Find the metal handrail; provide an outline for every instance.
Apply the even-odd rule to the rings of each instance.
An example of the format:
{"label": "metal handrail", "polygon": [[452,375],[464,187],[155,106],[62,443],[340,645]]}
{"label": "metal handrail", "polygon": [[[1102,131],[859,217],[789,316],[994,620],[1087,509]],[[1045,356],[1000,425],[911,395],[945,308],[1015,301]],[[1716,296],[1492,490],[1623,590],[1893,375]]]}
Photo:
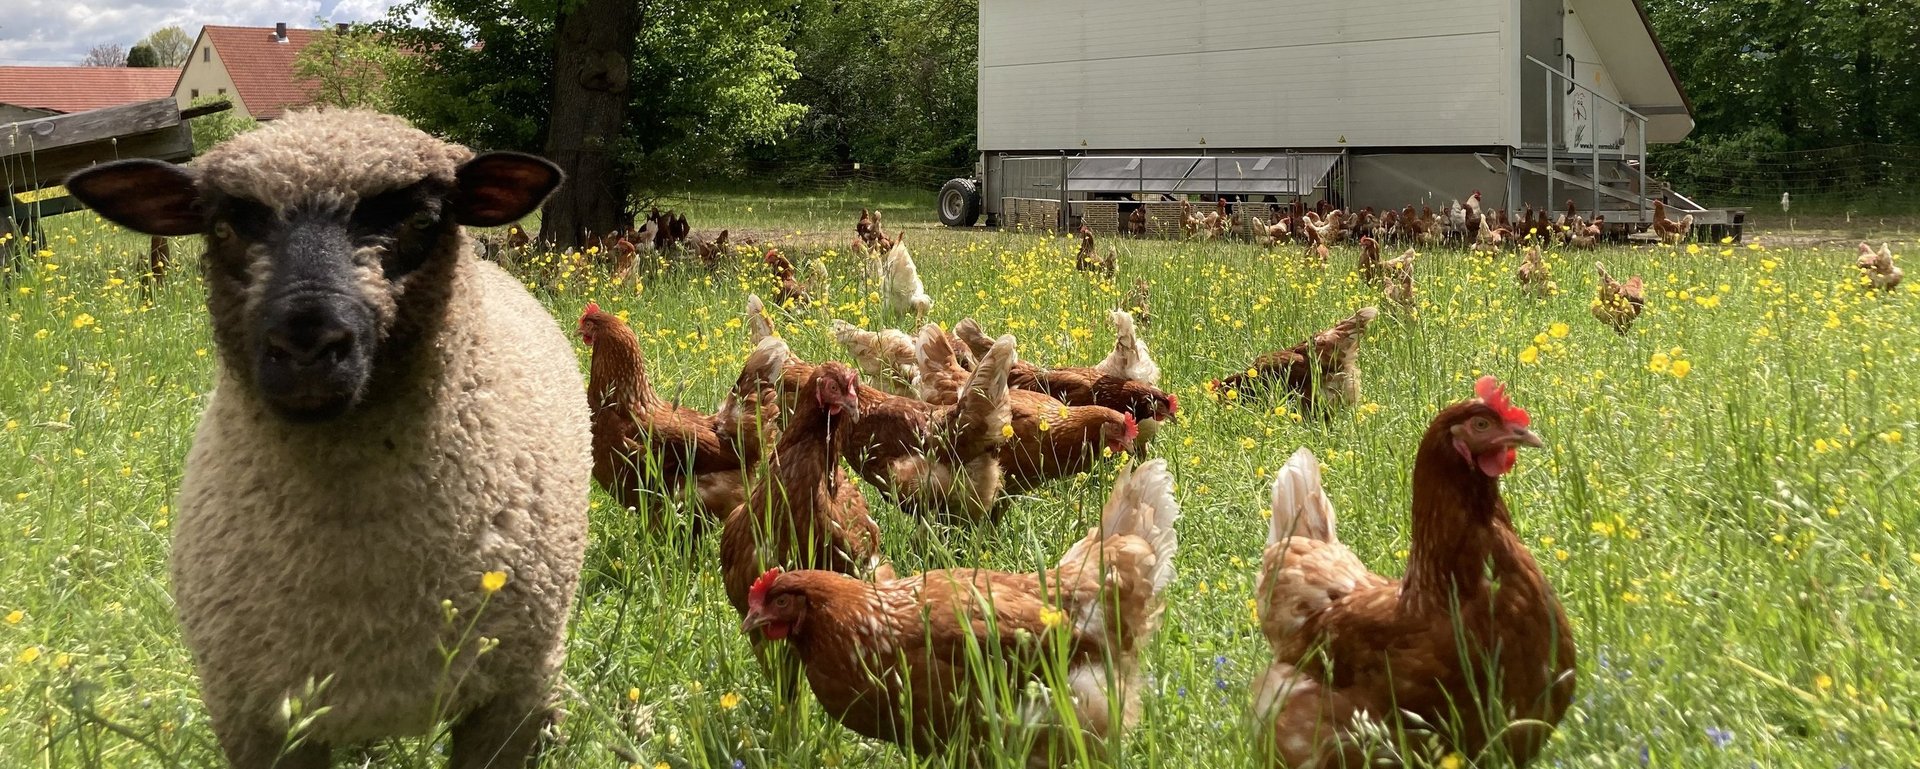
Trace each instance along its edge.
{"label": "metal handrail", "polygon": [[[1647,116],[1609,98],[1552,65],[1528,54],[1526,60],[1546,70],[1545,89],[1546,139],[1544,143],[1546,155],[1546,205],[1553,208],[1554,162],[1554,148],[1556,140],[1554,125],[1556,78],[1591,95],[1595,99],[1614,107],[1634,119],[1637,150],[1634,164],[1637,175],[1635,194],[1642,220],[1647,216],[1646,139]],[[1597,131],[1589,145],[1592,164],[1593,210],[1598,216],[1601,202],[1599,163],[1600,148]],[[1570,146],[1568,150],[1570,155],[1575,148]]]}
{"label": "metal handrail", "polygon": [[1580,83],[1575,79],[1556,68],[1528,54],[1525,59],[1546,69],[1566,80],[1572,85],[1587,91],[1601,100],[1633,116],[1642,122],[1648,121],[1647,117],[1622,104],[1617,103],[1594,90],[1590,87]]}

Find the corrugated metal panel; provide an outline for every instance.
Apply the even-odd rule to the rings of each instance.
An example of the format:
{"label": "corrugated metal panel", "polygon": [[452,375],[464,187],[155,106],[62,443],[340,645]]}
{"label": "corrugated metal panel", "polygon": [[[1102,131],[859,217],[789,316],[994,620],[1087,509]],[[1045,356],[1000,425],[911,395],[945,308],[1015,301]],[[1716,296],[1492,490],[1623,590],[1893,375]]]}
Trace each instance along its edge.
{"label": "corrugated metal panel", "polygon": [[1077,159],[1069,172],[1069,192],[1138,192],[1171,193],[1187,178],[1198,160],[1192,157],[1090,157]]}
{"label": "corrugated metal panel", "polygon": [[1495,145],[1507,143],[1517,94],[1507,93],[1515,65],[1504,46],[1508,0],[1463,0],[1445,4],[1368,0],[1315,6],[1259,0],[981,0],[980,144],[983,151],[1334,147],[1365,147]]}
{"label": "corrugated metal panel", "polygon": [[1077,193],[1253,194],[1283,196],[1306,195],[1319,186],[1339,160],[1340,154],[1301,153],[1280,155],[1208,157],[1134,156],[1102,156],[1075,158],[1069,168],[1068,190]]}
{"label": "corrugated metal panel", "polygon": [[1203,158],[1198,162],[1186,181],[1177,186],[1176,191],[1189,194],[1206,193],[1296,195],[1307,195],[1324,180],[1339,159],[1339,154],[1293,154],[1276,156]]}

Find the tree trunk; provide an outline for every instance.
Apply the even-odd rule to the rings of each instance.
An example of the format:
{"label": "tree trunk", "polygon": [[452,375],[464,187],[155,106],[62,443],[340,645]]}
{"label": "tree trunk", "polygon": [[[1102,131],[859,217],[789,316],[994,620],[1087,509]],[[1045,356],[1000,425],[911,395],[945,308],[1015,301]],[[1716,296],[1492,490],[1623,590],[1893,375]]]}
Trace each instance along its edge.
{"label": "tree trunk", "polygon": [[606,234],[624,223],[629,174],[614,155],[629,105],[629,78],[636,37],[637,15],[635,0],[561,0],[557,25],[553,98],[545,154],[566,173],[566,181],[544,206],[539,240],[555,248],[580,247],[586,234]]}

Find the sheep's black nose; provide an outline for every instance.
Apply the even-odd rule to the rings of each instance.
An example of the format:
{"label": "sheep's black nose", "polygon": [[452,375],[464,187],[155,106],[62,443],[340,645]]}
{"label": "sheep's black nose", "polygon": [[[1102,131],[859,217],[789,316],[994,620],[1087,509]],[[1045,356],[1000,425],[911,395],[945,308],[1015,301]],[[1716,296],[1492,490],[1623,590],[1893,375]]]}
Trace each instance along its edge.
{"label": "sheep's black nose", "polygon": [[267,355],[282,365],[307,366],[339,362],[353,350],[354,332],[334,314],[323,307],[307,306],[290,311],[266,330]]}

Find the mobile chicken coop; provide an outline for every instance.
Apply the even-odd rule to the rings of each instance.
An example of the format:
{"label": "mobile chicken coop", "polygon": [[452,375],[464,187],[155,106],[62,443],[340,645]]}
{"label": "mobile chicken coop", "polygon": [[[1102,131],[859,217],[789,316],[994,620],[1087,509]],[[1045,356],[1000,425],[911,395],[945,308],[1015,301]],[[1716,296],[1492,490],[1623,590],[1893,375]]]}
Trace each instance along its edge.
{"label": "mobile chicken coop", "polygon": [[1346,208],[1444,204],[1479,190],[1488,208],[1561,210],[1569,199],[1586,215],[1602,212],[1610,223],[1645,224],[1656,196],[1705,227],[1738,225],[1739,212],[1706,210],[1658,181],[1646,164],[1647,145],[1680,141],[1693,129],[1691,107],[1638,0],[1349,0],[1337,3],[1256,0],[980,0],[979,7],[978,159],[974,178],[949,180],[937,200],[945,224],[1059,227],[1079,225],[1111,231],[1136,208],[1147,207],[1157,229],[1169,228],[1179,200],[1224,200],[1234,205],[1326,201]]}

